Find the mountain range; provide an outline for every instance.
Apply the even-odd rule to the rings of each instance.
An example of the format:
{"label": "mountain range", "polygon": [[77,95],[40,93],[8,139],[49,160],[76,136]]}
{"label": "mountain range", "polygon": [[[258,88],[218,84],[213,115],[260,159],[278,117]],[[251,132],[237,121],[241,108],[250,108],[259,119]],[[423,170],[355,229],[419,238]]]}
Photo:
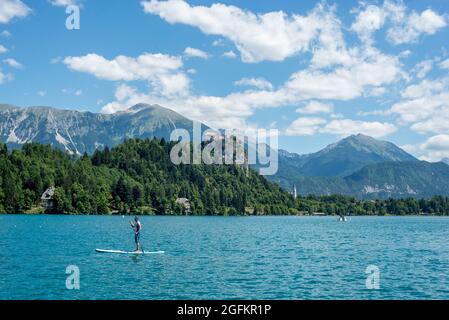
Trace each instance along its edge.
{"label": "mountain range", "polygon": [[359,134],[350,136],[336,143],[330,145],[318,152],[304,155],[300,155],[283,150],[281,152],[281,159],[284,163],[283,168],[292,167],[296,173],[305,176],[346,176],[367,165],[380,162],[407,161],[414,161],[416,158],[389,142],[377,140],[368,136]]}
{"label": "mountain range", "polygon": [[279,169],[276,175],[266,178],[279,184],[287,190],[297,189],[298,194],[307,195],[325,195],[336,194],[351,195],[361,199],[374,199],[418,197],[426,198],[436,195],[449,195],[449,166],[443,162],[435,163],[420,161],[392,143],[378,140],[364,135],[360,134],[350,136],[336,143],[330,145],[318,152],[306,155],[300,155],[283,150],[279,152]]}
{"label": "mountain range", "polygon": [[112,147],[122,142],[127,138],[147,138],[156,137],[168,140],[173,129],[182,128],[192,132],[192,121],[173,111],[156,105],[137,104],[128,110],[111,114],[106,114],[65,110],[48,107],[36,107],[24,108],[8,105],[0,105],[0,141],[7,144],[11,148],[16,148],[28,142],[38,142],[44,144],[49,144],[73,154],[93,153],[96,149],[106,146]]}
{"label": "mountain range", "polygon": [[[420,161],[392,143],[378,140],[359,134],[350,136],[326,147],[315,153],[301,155],[283,150],[279,150],[279,169],[276,175],[266,177],[289,191],[296,187],[298,194],[307,195],[319,195],[338,194],[351,195],[361,199],[394,198],[428,198],[435,195],[449,195],[449,165],[443,162],[435,163]],[[92,153],[97,149],[106,146],[113,147],[128,138],[141,138],[156,137],[168,140],[173,129],[180,128],[192,131],[193,121],[169,109],[156,105],[138,104],[125,111],[109,115],[96,113],[57,109],[49,107],[34,107],[24,108],[8,105],[0,105],[0,142],[6,143],[9,148],[17,148],[28,142],[35,142],[51,145],[72,154]]]}

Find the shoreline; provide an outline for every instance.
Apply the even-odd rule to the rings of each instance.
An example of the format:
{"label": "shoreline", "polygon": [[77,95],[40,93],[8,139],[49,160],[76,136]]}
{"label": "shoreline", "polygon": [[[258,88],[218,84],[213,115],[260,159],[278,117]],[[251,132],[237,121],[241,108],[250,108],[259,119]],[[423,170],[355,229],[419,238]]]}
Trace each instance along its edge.
{"label": "shoreline", "polygon": [[[238,218],[249,217],[307,217],[322,218],[327,217],[338,218],[340,215],[173,215],[169,214],[165,215],[138,215],[136,216],[145,217],[225,217],[229,218],[234,217]],[[132,217],[136,214],[128,214],[124,215],[118,214],[46,214],[48,213],[33,214],[17,213],[19,214],[11,213],[0,213],[0,216],[93,216],[116,217]],[[434,215],[430,214],[420,215],[392,215],[388,214],[384,215],[348,215],[344,216],[349,218],[356,217],[449,217],[449,212],[448,215]]]}

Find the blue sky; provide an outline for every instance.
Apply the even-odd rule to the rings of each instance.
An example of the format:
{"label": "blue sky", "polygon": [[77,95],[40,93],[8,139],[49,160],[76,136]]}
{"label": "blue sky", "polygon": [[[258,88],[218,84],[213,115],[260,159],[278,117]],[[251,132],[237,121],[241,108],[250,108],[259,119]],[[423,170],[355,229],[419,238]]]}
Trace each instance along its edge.
{"label": "blue sky", "polygon": [[[279,143],[281,148],[300,153],[313,152],[349,134],[362,133],[394,142],[420,158],[433,161],[449,156],[449,32],[449,5],[446,0],[392,1],[221,1],[47,0],[0,0],[0,102],[23,106],[43,105],[96,112],[114,112],[125,109],[138,102],[157,103],[215,127],[236,128],[272,128],[280,130]],[[66,5],[80,5],[80,30],[66,29]]]}

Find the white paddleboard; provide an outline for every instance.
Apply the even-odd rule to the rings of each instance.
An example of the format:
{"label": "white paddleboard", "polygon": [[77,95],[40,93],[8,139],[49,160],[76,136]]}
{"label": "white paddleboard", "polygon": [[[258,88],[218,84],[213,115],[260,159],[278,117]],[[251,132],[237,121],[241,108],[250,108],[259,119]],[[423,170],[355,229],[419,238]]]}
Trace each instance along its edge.
{"label": "white paddleboard", "polygon": [[138,254],[136,255],[143,254],[163,254],[166,252],[162,251],[152,251],[154,252],[148,251],[126,251],[116,250],[112,250],[96,249],[96,252],[101,253],[106,253],[125,254]]}

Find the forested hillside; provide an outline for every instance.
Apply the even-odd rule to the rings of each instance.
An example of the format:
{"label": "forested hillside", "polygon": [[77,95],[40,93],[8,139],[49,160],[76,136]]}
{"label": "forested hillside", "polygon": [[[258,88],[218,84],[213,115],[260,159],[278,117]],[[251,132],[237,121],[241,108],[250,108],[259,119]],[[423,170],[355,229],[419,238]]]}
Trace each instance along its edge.
{"label": "forested hillside", "polygon": [[426,213],[433,214],[449,214],[449,199],[445,197],[436,197],[425,200],[407,199],[366,201],[360,201],[352,197],[338,195],[330,196],[312,196],[295,198],[251,169],[233,165],[174,165],[170,160],[170,151],[174,143],[156,139],[131,139],[113,148],[95,152],[92,156],[86,155],[79,157],[69,155],[48,145],[32,144],[25,144],[21,150],[8,151],[4,144],[0,144],[0,213],[43,213],[44,209],[40,206],[41,195],[49,187],[55,187],[54,207],[45,213],[86,214],[136,213],[143,214],[180,214],[186,211],[175,201],[179,198],[188,198],[191,205],[191,214],[201,215],[284,214],[308,214],[317,213],[350,215],[373,214],[392,214],[401,215]]}
{"label": "forested hillside", "polygon": [[163,214],[173,214],[182,212],[180,206],[175,203],[177,198],[189,198],[193,214],[245,214],[245,208],[251,212],[287,214],[295,206],[293,197],[255,172],[236,166],[212,165],[173,165],[169,157],[173,143],[166,143],[164,139],[145,140],[129,140],[111,150],[96,151],[92,156],[72,157],[47,145],[27,144],[20,150],[14,150],[8,154],[5,145],[1,145],[0,166],[1,177],[0,212],[17,213],[25,212],[39,205],[41,194],[50,186],[57,187],[54,198],[56,205],[53,211],[59,213],[95,213],[104,214],[116,211],[121,213],[132,212]]}

